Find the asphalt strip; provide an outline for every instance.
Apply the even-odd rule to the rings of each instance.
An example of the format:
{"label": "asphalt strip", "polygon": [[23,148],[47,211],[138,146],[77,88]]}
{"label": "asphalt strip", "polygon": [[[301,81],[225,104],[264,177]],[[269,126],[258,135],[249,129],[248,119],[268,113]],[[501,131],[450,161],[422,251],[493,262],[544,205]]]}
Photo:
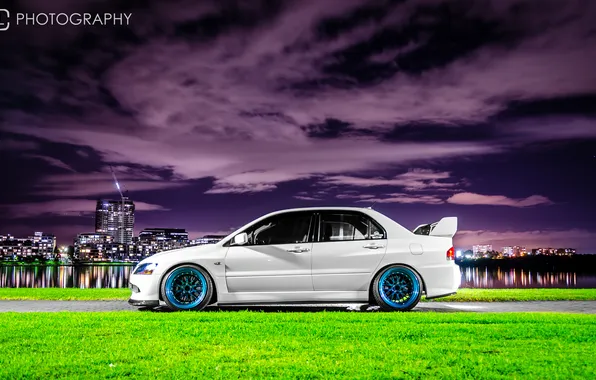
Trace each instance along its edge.
{"label": "asphalt strip", "polygon": [[[417,305],[412,311],[417,312],[549,312],[557,312],[591,314],[596,314],[596,301],[526,301],[522,302],[424,302]],[[58,312],[62,311],[83,312],[126,311],[159,312],[169,312],[168,308],[162,307],[154,309],[138,309],[129,305],[126,301],[24,301],[0,300],[0,312]],[[362,304],[325,304],[309,305],[301,304],[299,305],[262,305],[240,306],[212,306],[205,309],[205,311],[239,311],[244,310],[266,312],[318,312],[327,311],[350,312],[380,312],[380,307]]]}

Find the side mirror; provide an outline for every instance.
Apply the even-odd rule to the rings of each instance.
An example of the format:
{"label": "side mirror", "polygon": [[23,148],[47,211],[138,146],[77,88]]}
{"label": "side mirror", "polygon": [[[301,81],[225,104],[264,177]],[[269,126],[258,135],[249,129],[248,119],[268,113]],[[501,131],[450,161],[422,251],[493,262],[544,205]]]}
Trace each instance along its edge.
{"label": "side mirror", "polygon": [[233,240],[234,245],[245,245],[247,242],[248,244],[248,237],[247,233],[241,233],[237,235],[236,235]]}

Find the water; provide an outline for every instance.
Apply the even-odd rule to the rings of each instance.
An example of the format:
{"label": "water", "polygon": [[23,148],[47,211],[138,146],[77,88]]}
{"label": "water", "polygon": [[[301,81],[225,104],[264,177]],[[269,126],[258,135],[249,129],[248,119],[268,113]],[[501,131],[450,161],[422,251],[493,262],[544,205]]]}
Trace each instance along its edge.
{"label": "water", "polygon": [[468,288],[596,288],[596,274],[589,274],[573,272],[557,272],[535,271],[521,269],[517,268],[513,269],[489,268],[465,267],[461,267],[462,277],[462,282],[461,287]]}
{"label": "water", "polygon": [[[127,288],[130,274],[133,267],[129,265],[113,266],[90,265],[88,266],[0,266],[0,287],[44,288],[48,287],[71,288]],[[483,268],[467,267],[462,269],[462,287],[467,288],[596,288],[596,274],[581,274],[574,272],[555,272],[531,271],[520,269]]]}
{"label": "water", "polygon": [[47,287],[70,288],[123,288],[128,287],[128,282],[133,266],[120,265],[116,266],[100,265],[86,265],[84,266],[0,266],[0,287],[46,288]]}

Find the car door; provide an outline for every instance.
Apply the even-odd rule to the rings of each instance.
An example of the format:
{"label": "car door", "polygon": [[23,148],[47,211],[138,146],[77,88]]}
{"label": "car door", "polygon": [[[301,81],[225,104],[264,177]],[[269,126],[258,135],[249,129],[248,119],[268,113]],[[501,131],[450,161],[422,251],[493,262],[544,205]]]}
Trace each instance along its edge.
{"label": "car door", "polygon": [[313,286],[316,291],[360,291],[368,289],[368,284],[371,276],[385,254],[387,245],[387,238],[386,233],[379,224],[363,213],[344,211],[326,211],[319,213],[318,233],[312,249],[312,266]]}
{"label": "car door", "polygon": [[311,263],[312,239],[315,227],[314,212],[290,212],[272,216],[254,224],[243,231],[248,234],[248,243],[241,246],[231,245],[228,249],[225,260],[226,281],[229,292],[277,292],[300,291],[312,291]]}

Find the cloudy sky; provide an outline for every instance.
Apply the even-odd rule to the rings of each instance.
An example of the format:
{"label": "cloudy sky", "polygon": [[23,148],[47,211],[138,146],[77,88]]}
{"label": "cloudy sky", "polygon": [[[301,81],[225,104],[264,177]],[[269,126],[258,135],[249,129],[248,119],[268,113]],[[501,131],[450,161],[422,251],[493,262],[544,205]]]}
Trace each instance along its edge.
{"label": "cloudy sky", "polygon": [[208,233],[223,233],[263,214],[280,208],[329,205],[371,206],[410,228],[448,216],[460,217],[459,249],[479,243],[577,247],[580,252],[596,252],[596,178],[596,1],[439,0],[395,1],[333,0],[191,1],[26,0],[3,2],[12,14],[49,12],[132,13],[129,26],[14,26],[0,34],[0,157],[3,172],[0,190],[0,234],[26,235],[38,230],[57,234],[60,242],[70,242],[76,233],[92,231],[95,199],[117,197],[108,165],[112,165],[125,189],[138,206],[136,230],[157,226],[186,228],[193,237]]}

